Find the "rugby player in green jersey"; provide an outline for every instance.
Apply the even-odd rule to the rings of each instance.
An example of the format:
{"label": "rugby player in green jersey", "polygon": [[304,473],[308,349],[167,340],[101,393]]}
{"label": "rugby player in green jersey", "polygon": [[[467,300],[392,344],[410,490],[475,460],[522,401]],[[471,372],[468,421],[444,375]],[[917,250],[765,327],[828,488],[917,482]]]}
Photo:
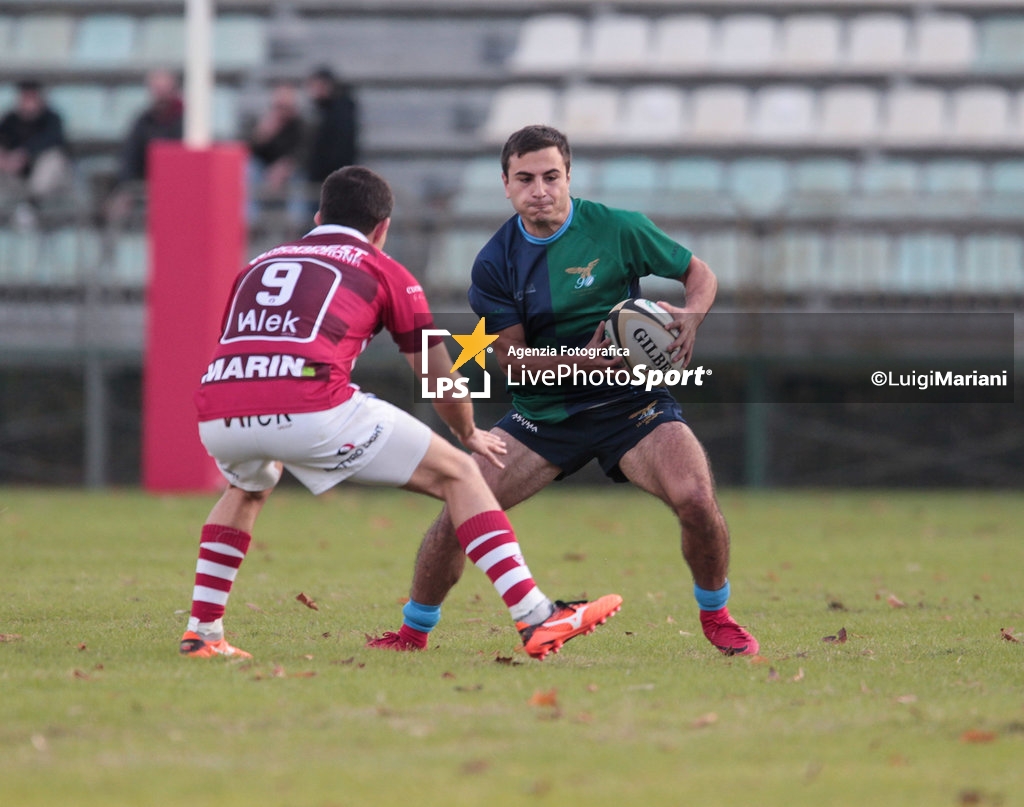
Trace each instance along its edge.
{"label": "rugby player in green jersey", "polygon": [[[714,302],[718,283],[709,266],[662,232],[645,216],[570,197],[571,150],[564,134],[548,126],[528,126],[509,136],[501,155],[502,182],[515,213],[480,250],[473,267],[469,299],[475,314],[485,318],[489,332],[498,334],[493,350],[506,374],[514,366],[519,378],[542,378],[541,371],[565,364],[562,348],[576,349],[572,364],[585,371],[619,367],[620,358],[600,355],[609,344],[603,334],[604,316],[619,301],[639,295],[639,278],[650,275],[679,280],[685,287],[685,308],[660,303],[676,317],[671,327],[679,332],[670,349],[679,368],[690,362],[697,329]],[[596,459],[607,476],[618,482],[629,482],[661,499],[673,510],[680,524],[682,555],[690,570],[704,635],[724,655],[757,655],[759,642],[728,613],[730,535],[718,505],[707,456],[668,390],[610,383],[603,385],[510,385],[514,407],[491,430],[506,442],[508,453],[502,468],[480,461],[481,471],[503,508],[509,508]],[[371,640],[369,645],[404,650],[426,647],[428,633],[440,619],[440,604],[462,574],[465,558],[446,511],[442,511],[421,542],[402,628]]]}

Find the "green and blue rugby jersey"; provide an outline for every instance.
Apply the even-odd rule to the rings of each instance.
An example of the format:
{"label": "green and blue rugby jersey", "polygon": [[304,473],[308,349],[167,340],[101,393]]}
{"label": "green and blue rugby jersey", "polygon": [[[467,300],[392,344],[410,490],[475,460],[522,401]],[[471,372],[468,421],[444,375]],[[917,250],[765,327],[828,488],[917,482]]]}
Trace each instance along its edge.
{"label": "green and blue rugby jersey", "polygon": [[[523,326],[529,348],[581,347],[587,344],[598,325],[616,303],[639,294],[639,278],[652,275],[682,280],[693,254],[663,233],[643,214],[610,208],[587,200],[573,199],[568,219],[555,234],[542,240],[525,233],[518,215],[509,219],[480,251],[473,266],[469,302],[476,315],[485,317],[489,334],[519,324]],[[628,396],[631,388],[620,385],[540,385],[510,387],[515,408],[530,420],[556,422],[576,412]]]}

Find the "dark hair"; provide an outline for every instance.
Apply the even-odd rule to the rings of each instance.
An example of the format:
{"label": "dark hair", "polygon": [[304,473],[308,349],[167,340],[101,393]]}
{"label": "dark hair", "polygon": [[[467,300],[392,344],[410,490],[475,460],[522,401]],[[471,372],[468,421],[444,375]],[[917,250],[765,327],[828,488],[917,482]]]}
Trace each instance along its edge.
{"label": "dark hair", "polygon": [[321,80],[333,86],[339,82],[332,68],[326,65],[320,65],[310,73],[309,78]]}
{"label": "dark hair", "polygon": [[16,86],[17,90],[21,92],[42,92],[43,86],[40,80],[33,78],[24,78],[17,81]]}
{"label": "dark hair", "polygon": [[566,136],[560,131],[552,127],[544,125],[530,125],[522,128],[510,135],[501,152],[501,164],[503,176],[507,176],[511,157],[538,151],[554,146],[558,148],[564,160],[567,173],[571,162],[571,150]]}
{"label": "dark hair", "polygon": [[361,166],[346,166],[332,172],[324,181],[321,189],[320,204],[321,224],[334,224],[352,227],[367,235],[382,221],[390,217],[393,209],[394,199],[390,186],[383,178],[368,168]]}

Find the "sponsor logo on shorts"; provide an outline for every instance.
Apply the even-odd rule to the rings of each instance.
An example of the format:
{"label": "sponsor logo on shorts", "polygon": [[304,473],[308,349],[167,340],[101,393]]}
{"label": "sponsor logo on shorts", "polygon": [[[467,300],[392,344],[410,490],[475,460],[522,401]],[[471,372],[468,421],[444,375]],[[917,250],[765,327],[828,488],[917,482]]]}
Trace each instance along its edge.
{"label": "sponsor logo on shorts", "polygon": [[511,417],[511,420],[519,424],[527,430],[533,433],[538,433],[538,427],[532,422],[516,411]]}
{"label": "sponsor logo on shorts", "polygon": [[636,421],[634,425],[639,428],[647,425],[664,412],[664,410],[658,408],[658,404],[652,402],[650,405],[629,415],[629,419]]}
{"label": "sponsor logo on shorts", "polygon": [[224,424],[226,428],[230,428],[235,425],[245,428],[250,428],[254,426],[266,427],[272,425],[282,428],[289,428],[292,424],[291,416],[287,414],[280,414],[276,415],[265,415],[234,417],[224,418]]}
{"label": "sponsor logo on shorts", "polygon": [[337,452],[337,456],[341,458],[337,465],[328,470],[337,470],[349,467],[364,455],[369,447],[377,440],[384,430],[383,424],[377,424],[374,429],[370,437],[364,442],[360,444],[353,444],[349,443],[342,446]]}

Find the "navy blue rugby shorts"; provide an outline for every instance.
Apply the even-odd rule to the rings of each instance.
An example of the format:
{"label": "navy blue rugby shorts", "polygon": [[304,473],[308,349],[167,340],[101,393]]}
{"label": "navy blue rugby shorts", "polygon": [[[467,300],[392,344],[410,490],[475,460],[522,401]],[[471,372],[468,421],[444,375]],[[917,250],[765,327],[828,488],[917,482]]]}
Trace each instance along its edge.
{"label": "navy blue rugby shorts", "polygon": [[576,413],[557,423],[533,422],[513,409],[495,424],[524,445],[561,469],[558,479],[562,479],[578,471],[593,459],[597,459],[604,473],[615,482],[628,482],[618,466],[622,456],[663,422],[685,422],[678,403],[666,389],[655,389],[648,393],[642,393],[632,398]]}

